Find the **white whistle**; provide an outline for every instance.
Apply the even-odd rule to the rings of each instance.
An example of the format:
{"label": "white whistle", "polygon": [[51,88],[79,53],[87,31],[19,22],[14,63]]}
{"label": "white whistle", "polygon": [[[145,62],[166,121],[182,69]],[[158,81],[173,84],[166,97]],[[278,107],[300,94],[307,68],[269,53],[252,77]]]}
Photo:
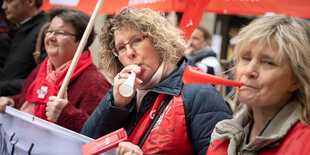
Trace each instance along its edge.
{"label": "white whistle", "polygon": [[131,73],[127,80],[121,85],[120,84],[119,90],[120,94],[125,97],[130,97],[133,93],[134,90],[133,89],[135,79],[136,75],[132,70]]}

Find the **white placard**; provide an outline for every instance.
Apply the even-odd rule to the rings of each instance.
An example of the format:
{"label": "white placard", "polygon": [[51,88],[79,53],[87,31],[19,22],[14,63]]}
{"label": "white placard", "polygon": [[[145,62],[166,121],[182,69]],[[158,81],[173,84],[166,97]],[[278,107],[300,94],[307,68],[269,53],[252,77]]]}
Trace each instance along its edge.
{"label": "white placard", "polygon": [[58,5],[73,6],[74,7],[78,5],[79,1],[80,0],[50,0],[50,4],[54,5]]}
{"label": "white placard", "polygon": [[[0,113],[0,154],[28,155],[46,155],[82,155],[81,146],[94,140],[94,139],[88,137],[54,124],[20,111],[10,107],[6,107],[6,113]],[[116,155],[116,149],[112,149],[102,154],[106,155]]]}

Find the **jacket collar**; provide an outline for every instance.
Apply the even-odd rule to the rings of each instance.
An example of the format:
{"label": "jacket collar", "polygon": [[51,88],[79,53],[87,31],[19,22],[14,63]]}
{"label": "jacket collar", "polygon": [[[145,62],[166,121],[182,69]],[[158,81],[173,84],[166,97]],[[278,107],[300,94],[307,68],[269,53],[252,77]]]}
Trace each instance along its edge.
{"label": "jacket collar", "polygon": [[252,142],[247,145],[245,145],[244,149],[249,150],[258,150],[272,143],[277,141],[285,136],[292,127],[297,123],[299,119],[296,110],[295,111],[296,107],[295,108],[296,103],[292,101],[288,103],[285,107],[281,109],[278,113],[267,125],[261,135],[255,138]]}
{"label": "jacket collar", "polygon": [[46,12],[42,11],[40,12],[36,15],[32,17],[31,18],[31,19],[20,25],[19,26],[21,31],[26,31],[33,28],[34,26],[39,24],[43,22],[41,21],[47,21],[47,19],[45,17],[45,13]]}
{"label": "jacket collar", "polygon": [[251,120],[248,116],[246,111],[243,111],[237,118],[230,120],[226,120],[222,121],[216,125],[215,129],[212,134],[211,139],[211,144],[214,139],[222,140],[225,139],[230,139],[230,143],[228,149],[228,154],[236,154],[236,151],[240,150],[243,152],[254,152],[258,151],[262,148],[275,142],[284,137],[292,127],[299,121],[295,106],[297,104],[293,101],[291,101],[277,113],[273,119],[268,123],[261,135],[257,137],[250,143],[246,145],[246,138],[249,133],[249,128]]}
{"label": "jacket collar", "polygon": [[211,56],[216,57],[216,53],[212,51],[211,47],[207,45],[207,46],[204,47],[187,55],[185,56],[189,59],[188,60],[195,62],[199,59],[203,57],[207,57]]}
{"label": "jacket collar", "polygon": [[161,82],[154,88],[151,90],[158,93],[170,95],[174,96],[178,96],[180,93],[183,85],[183,81],[182,79],[184,70],[188,65],[188,60],[185,58],[184,58],[178,62],[177,67],[168,77]]}

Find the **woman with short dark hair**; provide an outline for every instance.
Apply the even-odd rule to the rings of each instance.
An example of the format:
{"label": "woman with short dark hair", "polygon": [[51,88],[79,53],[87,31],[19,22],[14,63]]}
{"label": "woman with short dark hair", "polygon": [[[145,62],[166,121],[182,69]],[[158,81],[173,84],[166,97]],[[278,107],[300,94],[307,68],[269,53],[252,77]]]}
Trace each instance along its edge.
{"label": "woman with short dark hair", "polygon": [[107,80],[98,70],[96,66],[92,62],[91,52],[88,49],[94,38],[94,31],[91,32],[90,37],[79,60],[68,85],[67,91],[64,99],[60,99],[56,97],[79,44],[82,36],[87,26],[90,17],[82,12],[74,9],[66,8],[54,8],[49,12],[50,22],[50,26],[45,32],[45,46],[48,56],[27,78],[25,83],[22,88],[21,93],[15,96],[7,97],[0,97],[0,108],[3,112],[6,105],[11,106],[38,117],[47,120],[52,121],[59,125],[77,132],[80,132],[84,123],[111,86],[111,85]]}

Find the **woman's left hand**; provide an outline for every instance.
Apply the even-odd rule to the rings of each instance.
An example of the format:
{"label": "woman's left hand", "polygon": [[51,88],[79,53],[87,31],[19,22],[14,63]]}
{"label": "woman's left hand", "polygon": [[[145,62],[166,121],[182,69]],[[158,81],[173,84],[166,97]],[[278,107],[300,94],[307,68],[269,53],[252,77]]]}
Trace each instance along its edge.
{"label": "woman's left hand", "polygon": [[57,98],[56,96],[51,96],[49,97],[49,101],[47,103],[46,109],[46,113],[47,119],[52,121],[55,122],[57,121],[63,109],[67,104],[68,102],[67,91],[65,91],[64,99]]}
{"label": "woman's left hand", "polygon": [[122,142],[120,143],[119,144],[117,149],[118,151],[118,155],[133,155],[131,154],[139,155],[143,155],[143,153],[141,149],[139,148],[140,147],[132,143],[128,142]]}

